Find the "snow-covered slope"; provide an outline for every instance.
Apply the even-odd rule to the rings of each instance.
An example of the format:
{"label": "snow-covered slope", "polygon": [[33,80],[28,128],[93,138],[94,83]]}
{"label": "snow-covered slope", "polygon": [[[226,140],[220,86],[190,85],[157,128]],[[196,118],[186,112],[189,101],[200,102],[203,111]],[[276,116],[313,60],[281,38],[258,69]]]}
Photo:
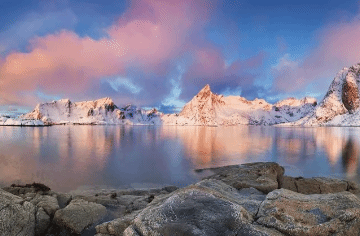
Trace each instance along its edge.
{"label": "snow-covered slope", "polygon": [[302,119],[288,125],[315,126],[360,126],[359,91],[360,77],[359,79],[360,71],[360,63],[348,68],[343,68],[334,78],[324,98],[315,109]]}
{"label": "snow-covered slope", "polygon": [[316,104],[316,100],[313,98],[306,98],[299,100],[292,98],[286,99],[279,102],[274,105],[268,103],[262,99],[256,99],[252,101],[249,101],[242,97],[238,96],[230,96],[226,97],[212,93],[209,85],[206,85],[190,102],[186,104],[181,112],[177,114],[164,115],[162,118],[163,124],[168,125],[228,125],[245,124],[270,125],[294,121],[303,117],[313,110]]}
{"label": "snow-covered slope", "polygon": [[0,125],[42,125],[65,124],[143,124],[161,124],[160,118],[161,114],[155,109],[147,111],[139,109],[135,106],[131,105],[119,109],[110,98],[103,98],[94,101],[72,102],[68,99],[64,99],[47,103],[38,104],[33,111],[14,119],[0,119]]}

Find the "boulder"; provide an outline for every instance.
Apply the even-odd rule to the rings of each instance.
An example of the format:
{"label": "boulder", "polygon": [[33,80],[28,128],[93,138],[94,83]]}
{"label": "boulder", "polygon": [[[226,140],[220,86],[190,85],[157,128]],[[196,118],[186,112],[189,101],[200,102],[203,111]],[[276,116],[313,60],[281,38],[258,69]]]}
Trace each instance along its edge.
{"label": "boulder", "polygon": [[57,196],[57,200],[60,208],[64,208],[65,207],[69,204],[72,199],[72,198],[71,194],[67,193],[58,193],[56,194]]}
{"label": "boulder", "polygon": [[349,235],[360,235],[360,201],[353,193],[345,192],[326,194],[316,194],[306,195],[298,193],[285,189],[278,189],[268,194],[265,200],[261,205],[257,217],[257,223],[269,228],[275,229],[287,235]]}
{"label": "boulder", "polygon": [[57,211],[54,216],[53,222],[59,226],[65,228],[69,229],[72,233],[80,234],[83,230],[100,221],[106,214],[106,208],[101,205],[96,203],[90,202],[80,199],[76,199],[71,201],[69,205],[64,208]]}
{"label": "boulder", "polygon": [[251,163],[240,165],[236,165],[213,168],[207,169],[214,173],[214,174],[203,179],[215,179],[220,180],[233,187],[237,189],[248,188],[253,187],[264,193],[268,193],[274,190],[279,188],[281,184],[284,172],[284,168],[280,166],[276,163],[270,162],[261,162],[257,163]]}
{"label": "boulder", "polygon": [[42,207],[38,207],[36,213],[35,217],[36,221],[35,230],[35,235],[41,235],[45,234],[50,225],[51,221],[50,217],[45,211]]}
{"label": "boulder", "polygon": [[114,220],[112,221],[106,222],[95,227],[97,232],[96,236],[105,235],[110,235],[121,236],[126,228],[130,225],[131,225],[136,216],[141,212],[139,211],[135,211],[122,217]]}
{"label": "boulder", "polygon": [[281,188],[292,190],[292,191],[304,194],[312,194],[333,193],[347,191],[356,192],[357,188],[356,184],[346,180],[335,179],[322,177],[309,178],[297,177],[284,176],[281,184]]}
{"label": "boulder", "polygon": [[[156,198],[143,210],[138,214],[131,224],[123,233],[124,236],[137,235],[211,235],[246,235],[251,232],[255,235],[275,235],[277,234],[265,233],[271,231],[281,235],[280,233],[270,229],[261,230],[262,226],[258,226],[252,225],[253,219],[252,215],[241,205],[242,201],[242,195],[234,188],[218,180],[203,180],[201,182],[173,192],[167,196]],[[246,194],[251,195],[251,193]]]}
{"label": "boulder", "polygon": [[35,235],[35,207],[32,203],[25,201],[21,198],[1,189],[0,190],[0,236],[7,236],[11,235],[24,236],[30,236]]}
{"label": "boulder", "polygon": [[30,202],[37,206],[39,208],[43,208],[47,214],[51,217],[53,217],[56,211],[60,208],[56,197],[48,195],[44,195],[36,194],[36,195]]}

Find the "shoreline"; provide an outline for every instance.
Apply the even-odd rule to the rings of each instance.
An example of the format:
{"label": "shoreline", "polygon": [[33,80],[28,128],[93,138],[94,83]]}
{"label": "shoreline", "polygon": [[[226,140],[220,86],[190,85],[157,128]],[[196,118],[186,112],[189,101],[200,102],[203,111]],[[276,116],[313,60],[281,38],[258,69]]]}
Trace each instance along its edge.
{"label": "shoreline", "polygon": [[[151,235],[172,235],[176,232],[182,235],[231,235],[235,234],[260,235],[312,235],[316,234],[331,235],[336,232],[340,235],[345,235],[346,230],[360,229],[360,193],[359,188],[356,183],[346,180],[321,177],[307,178],[285,176],[283,167],[273,162],[259,162],[196,170],[196,172],[206,171],[210,173],[200,181],[185,187],[167,186],[161,188],[139,189],[103,189],[96,191],[60,193],[50,190],[47,186],[37,183],[26,185],[14,185],[0,189],[0,205],[4,213],[0,217],[0,232],[5,232],[9,235],[26,230],[28,235],[45,235],[49,236],[64,235],[95,235],[99,236],[122,235],[126,236]],[[221,230],[216,231],[209,221]],[[12,222],[16,222],[15,226],[10,226]]]}

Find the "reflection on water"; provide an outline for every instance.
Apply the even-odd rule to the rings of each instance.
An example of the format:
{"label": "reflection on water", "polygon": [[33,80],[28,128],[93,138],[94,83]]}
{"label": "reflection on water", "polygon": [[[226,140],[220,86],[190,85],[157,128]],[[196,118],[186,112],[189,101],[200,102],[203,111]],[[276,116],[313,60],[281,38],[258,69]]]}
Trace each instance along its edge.
{"label": "reflection on water", "polygon": [[68,191],[84,185],[118,187],[139,186],[144,183],[151,186],[169,184],[181,186],[196,182],[197,178],[192,169],[260,161],[275,161],[286,167],[286,173],[291,175],[316,176],[330,176],[345,177],[358,181],[358,160],[360,153],[360,128],[335,127],[303,128],[264,127],[250,126],[222,127],[206,127],[166,126],[162,127],[142,126],[54,126],[52,127],[0,127],[0,185],[8,185],[15,182],[25,183],[35,181],[42,182],[59,191]]}

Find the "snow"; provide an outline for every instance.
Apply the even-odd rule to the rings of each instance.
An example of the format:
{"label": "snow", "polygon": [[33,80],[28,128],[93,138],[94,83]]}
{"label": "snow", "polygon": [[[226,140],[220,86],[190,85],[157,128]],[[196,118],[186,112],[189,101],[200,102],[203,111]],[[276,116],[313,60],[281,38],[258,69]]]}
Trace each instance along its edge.
{"label": "snow", "polygon": [[251,101],[239,96],[230,96],[226,97],[212,93],[209,85],[206,85],[191,101],[187,103],[179,114],[163,115],[162,120],[164,125],[207,125],[211,126],[224,125],[271,125],[295,121],[305,116],[314,109],[314,105],[316,104],[316,99],[308,97],[300,100],[293,98],[283,100],[273,105],[267,102],[263,99],[256,99]]}
{"label": "snow", "polygon": [[128,104],[125,108],[118,108],[109,97],[92,101],[76,102],[72,102],[68,99],[61,99],[61,100],[38,104],[32,112],[26,114],[13,119],[12,118],[0,117],[0,125],[35,126],[68,124],[101,125],[123,124],[132,125],[158,125],[162,123],[160,117],[162,114],[155,109],[149,110],[147,111]]}
{"label": "snow", "polygon": [[345,82],[356,84],[358,88],[360,84],[360,63],[347,68],[343,68],[340,72],[339,71],[333,80],[325,96],[318,106],[311,112],[303,118],[295,122],[289,123],[283,125],[296,126],[360,126],[360,113],[359,109],[351,112],[346,109],[342,100],[343,86]]}

